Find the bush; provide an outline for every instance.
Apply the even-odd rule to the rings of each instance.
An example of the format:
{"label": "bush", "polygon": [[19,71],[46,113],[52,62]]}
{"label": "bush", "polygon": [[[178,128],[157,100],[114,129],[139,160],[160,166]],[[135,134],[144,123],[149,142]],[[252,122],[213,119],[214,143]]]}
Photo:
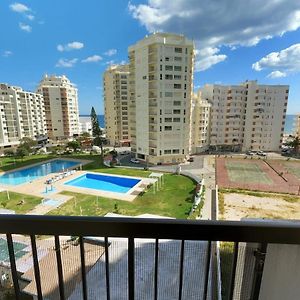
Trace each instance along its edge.
{"label": "bush", "polygon": [[15,152],[14,151],[10,149],[11,150],[5,150],[4,153],[5,156],[11,157],[15,155]]}

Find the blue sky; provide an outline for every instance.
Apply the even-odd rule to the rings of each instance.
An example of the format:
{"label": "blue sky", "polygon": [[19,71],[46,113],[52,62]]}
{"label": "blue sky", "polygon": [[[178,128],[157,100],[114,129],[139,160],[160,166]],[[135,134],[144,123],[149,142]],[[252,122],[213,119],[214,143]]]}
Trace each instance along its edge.
{"label": "blue sky", "polygon": [[106,67],[112,63],[127,62],[127,48],[146,35],[155,31],[182,33],[195,41],[196,49],[196,58],[194,82],[196,88],[208,83],[237,84],[247,79],[257,79],[260,83],[273,84],[290,84],[290,95],[287,113],[300,113],[300,1],[251,0],[247,1],[235,0],[212,1],[208,0],[176,0],[170,1],[156,0],[127,2],[123,0],[106,1],[88,0],[61,1],[57,0],[29,1],[17,1],[0,0],[0,81],[34,91],[43,74],[65,74],[78,87],[80,114],[89,114],[91,106],[95,106],[97,113],[103,113],[102,85],[102,75]]}

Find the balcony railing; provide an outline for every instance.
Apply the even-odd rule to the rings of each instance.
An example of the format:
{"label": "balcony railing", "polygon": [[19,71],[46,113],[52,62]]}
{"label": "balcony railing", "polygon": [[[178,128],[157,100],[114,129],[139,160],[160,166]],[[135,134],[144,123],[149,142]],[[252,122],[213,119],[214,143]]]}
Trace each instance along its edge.
{"label": "balcony railing", "polygon": [[[80,287],[80,293],[70,299],[188,299],[220,299],[220,293],[215,293],[219,285],[214,283],[216,276],[213,263],[216,259],[216,246],[215,241],[229,241],[234,243],[232,254],[232,265],[229,278],[228,293],[228,299],[233,299],[238,274],[237,265],[239,258],[239,245],[244,242],[258,244],[254,252],[255,262],[254,273],[251,290],[251,299],[258,299],[260,292],[263,273],[264,257],[268,255],[270,244],[300,244],[300,227],[299,223],[277,221],[267,222],[243,221],[239,222],[219,221],[195,221],[160,219],[114,218],[98,217],[75,217],[20,215],[0,215],[0,233],[6,235],[10,265],[16,300],[21,298],[20,274],[17,270],[13,234],[27,235],[30,240],[33,265],[33,280],[36,287],[35,291],[37,299],[49,299],[45,293],[37,244],[37,235],[49,235],[54,236],[53,251],[55,259],[55,272],[49,276],[57,276],[57,295],[55,299],[67,299],[70,282],[66,282],[64,277],[66,273],[61,236],[76,236],[78,241],[79,266],[77,270],[77,277],[81,278],[80,283],[75,289]],[[102,264],[97,273],[90,268],[87,272],[88,255],[86,237],[103,237],[102,244],[103,251],[101,257],[96,259],[96,264]],[[110,261],[113,253],[111,238],[116,239],[121,238],[127,249],[122,249],[123,257],[117,258],[122,262]],[[145,261],[152,266],[146,272],[138,266]],[[117,279],[112,276],[113,271],[120,275]],[[118,287],[121,291],[118,298],[115,291]],[[143,255],[147,247],[148,257]],[[141,244],[140,241],[146,239],[147,243]],[[112,281],[117,282],[118,286],[113,286]],[[101,281],[104,286],[97,289]],[[168,244],[170,249],[162,249]],[[167,269],[173,272],[167,274]],[[125,274],[119,274],[125,270]],[[193,260],[194,255],[198,258]]]}

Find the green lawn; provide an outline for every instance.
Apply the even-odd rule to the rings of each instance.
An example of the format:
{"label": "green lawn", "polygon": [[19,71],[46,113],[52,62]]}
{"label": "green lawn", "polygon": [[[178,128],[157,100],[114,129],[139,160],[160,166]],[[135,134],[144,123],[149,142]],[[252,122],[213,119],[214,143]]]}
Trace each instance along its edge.
{"label": "green lawn", "polygon": [[[192,205],[193,200],[194,182],[187,177],[169,174],[164,175],[164,185],[160,191],[154,194],[152,188],[142,195],[137,197],[134,201],[130,202],[106,198],[99,197],[97,202],[97,197],[89,195],[69,192],[63,192],[62,194],[74,196],[74,198],[70,200],[59,208],[50,212],[53,215],[82,215],[94,216],[95,215],[102,216],[109,212],[113,212],[125,215],[137,215],[146,213],[155,214],[177,218],[186,219]],[[130,175],[141,176],[140,174],[141,171],[130,169],[130,173],[125,175]],[[125,174],[119,169],[112,169],[111,173],[117,174],[113,171],[118,170],[118,174]],[[141,173],[143,176],[146,173]],[[134,171],[137,171],[136,175]]]}
{"label": "green lawn", "polygon": [[228,161],[227,159],[226,164],[226,168],[228,173],[229,179],[233,182],[243,183],[248,184],[269,184],[269,185],[273,184],[272,180],[263,172],[259,166],[259,165],[254,162],[248,163],[239,162],[235,161]]}
{"label": "green lawn", "polygon": [[[34,196],[19,194],[20,193],[9,192],[10,201],[9,199],[8,201],[7,193],[5,192],[1,192],[0,195],[0,208],[3,209],[8,209],[13,210],[17,213],[20,214],[24,214],[31,210],[37,205],[41,203],[41,198]],[[19,203],[23,202],[23,204]]]}

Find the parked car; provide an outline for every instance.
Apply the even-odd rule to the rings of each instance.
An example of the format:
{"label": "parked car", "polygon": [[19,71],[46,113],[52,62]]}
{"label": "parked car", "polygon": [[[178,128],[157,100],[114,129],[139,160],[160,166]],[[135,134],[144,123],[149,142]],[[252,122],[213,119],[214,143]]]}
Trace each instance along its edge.
{"label": "parked car", "polygon": [[251,156],[255,154],[250,150],[248,150],[247,152],[246,150],[246,155],[250,155]]}
{"label": "parked car", "polygon": [[139,164],[140,162],[138,159],[134,158],[133,158],[129,161],[132,163]]}
{"label": "parked car", "polygon": [[256,154],[259,156],[266,156],[268,155],[264,152],[260,150],[261,151],[257,151]]}
{"label": "parked car", "polygon": [[189,162],[194,162],[194,158],[192,157],[190,157],[186,160]]}

